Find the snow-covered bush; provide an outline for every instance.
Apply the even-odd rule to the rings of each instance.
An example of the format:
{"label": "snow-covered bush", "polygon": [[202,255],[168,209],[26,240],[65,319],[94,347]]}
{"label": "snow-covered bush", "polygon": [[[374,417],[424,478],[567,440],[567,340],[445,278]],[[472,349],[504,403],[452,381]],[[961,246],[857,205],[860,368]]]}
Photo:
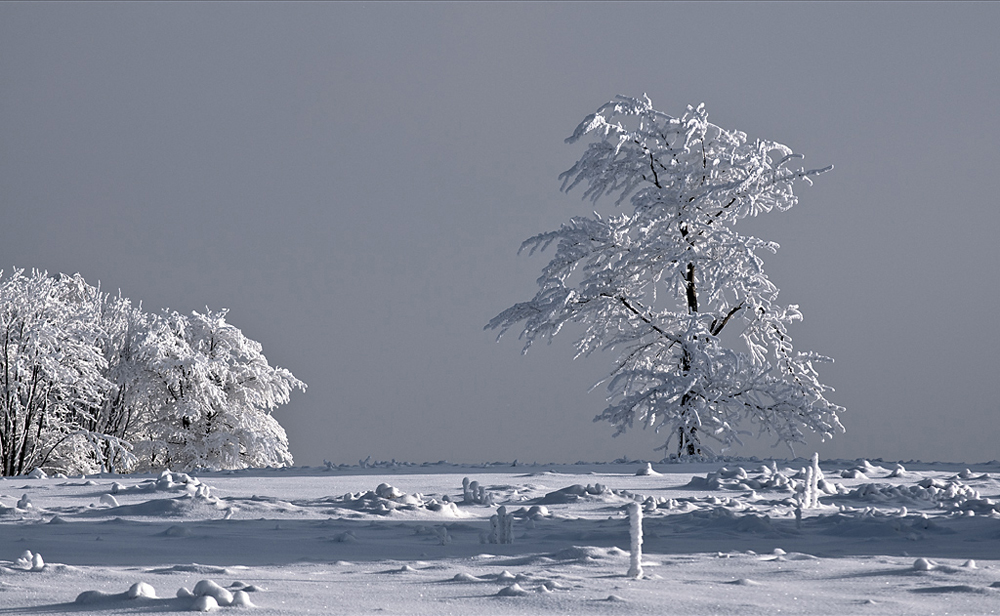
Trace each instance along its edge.
{"label": "snow-covered bush", "polygon": [[489,537],[489,543],[494,544],[512,544],[514,539],[512,527],[513,523],[514,515],[507,512],[506,507],[500,506],[495,514],[490,518],[491,530]]}
{"label": "snow-covered bush", "polygon": [[[539,289],[533,299],[513,305],[486,325],[502,334],[519,325],[525,353],[534,342],[552,339],[570,322],[584,325],[576,342],[577,357],[613,347],[620,355],[607,381],[609,406],[596,419],[610,421],[618,435],[637,424],[666,432],[665,450],[675,438],[679,456],[707,453],[706,436],[727,446],[740,440],[739,424],[748,423],[790,445],[804,440],[803,428],[828,437],[843,429],[837,414],[844,409],[824,397],[830,388],[820,383],[814,364],[832,360],[821,355],[793,351],[787,326],[803,317],[797,306],[777,304],[778,289],[766,276],[758,251],[775,252],[778,245],[736,232],[737,221],[774,210],[785,211],[797,203],[792,184],[829,170],[794,168],[789,164],[802,157],[780,143],[762,140],[749,141],[743,132],[726,130],[708,122],[704,107],[691,108],[679,119],[655,110],[648,98],[617,97],[586,118],[567,141],[573,143],[593,136],[582,157],[561,177],[566,192],[583,183],[583,197],[595,201],[606,195],[631,207],[616,216],[576,216],[558,230],[533,236],[520,246],[532,253],[555,245],[555,254],[538,279]],[[728,349],[721,336],[741,337],[746,350]]]}
{"label": "snow-covered bush", "polygon": [[111,391],[111,384],[106,377],[107,363],[99,349],[98,291],[86,284],[79,275],[52,277],[37,271],[26,277],[23,270],[16,270],[0,282],[0,390],[0,471],[4,475],[19,475],[46,464],[64,442],[86,429],[87,417]]}
{"label": "snow-covered bush", "polygon": [[806,470],[806,476],[800,494],[800,504],[802,508],[815,508],[819,506],[819,501],[820,493],[819,482],[823,479],[823,475],[819,465],[819,460],[818,453],[814,453],[811,464]]}
{"label": "snow-covered bush", "polygon": [[492,496],[486,492],[485,487],[480,485],[477,481],[471,481],[466,476],[463,480],[463,502],[467,504],[476,504],[490,506],[494,506],[494,501]]}

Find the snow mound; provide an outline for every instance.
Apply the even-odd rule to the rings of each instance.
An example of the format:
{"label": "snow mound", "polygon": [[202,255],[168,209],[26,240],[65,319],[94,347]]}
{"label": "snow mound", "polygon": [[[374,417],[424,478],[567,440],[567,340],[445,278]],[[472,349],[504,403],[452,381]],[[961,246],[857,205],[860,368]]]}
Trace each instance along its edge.
{"label": "snow mound", "polygon": [[159,599],[153,586],[144,582],[134,583],[126,592],[113,594],[100,590],[88,590],[81,593],[75,598],[75,603],[81,605],[91,605],[105,603],[115,603],[140,599],[164,602],[170,602],[190,611],[210,611],[223,607],[255,607],[249,597],[247,589],[254,588],[245,586],[234,592],[227,590],[214,581],[205,579],[198,582],[193,591],[183,587],[178,589],[175,600]]}
{"label": "snow mound", "polygon": [[192,495],[179,496],[181,497],[162,499],[154,499],[140,503],[84,512],[79,515],[94,517],[106,516],[109,512],[119,516],[144,517],[191,517],[212,518],[229,510],[228,506],[213,497],[206,498]]}
{"label": "snow mound", "polygon": [[29,550],[25,550],[13,564],[13,568],[28,571],[38,572],[45,570],[46,565],[40,553],[33,553]]}
{"label": "snow mound", "polygon": [[99,590],[88,590],[80,593],[75,600],[75,604],[88,605],[117,601],[142,599],[157,599],[156,591],[150,584],[143,582],[137,582],[131,586],[128,590],[122,593],[109,593]]}
{"label": "snow mound", "polygon": [[[866,479],[873,477],[877,474],[888,472],[884,467],[873,465],[866,459],[861,459],[856,465],[841,472],[841,477],[852,479]],[[895,473],[898,471],[905,473],[905,469],[902,469],[901,465],[897,465],[897,469],[887,477],[900,476]]]}
{"label": "snow mound", "polygon": [[483,582],[484,580],[465,572],[460,572],[462,573],[457,573],[454,577],[448,580],[452,582],[469,583]]}
{"label": "snow mound", "polygon": [[648,461],[645,466],[636,471],[636,476],[661,476],[661,473],[657,472],[652,468],[652,464]]}
{"label": "snow mound", "polygon": [[960,593],[983,594],[989,594],[992,592],[987,588],[981,588],[968,585],[950,585],[946,586],[941,586],[911,589],[910,592],[919,593],[928,593],[941,594]]}
{"label": "snow mound", "polygon": [[137,582],[130,587],[126,593],[126,596],[131,599],[140,598],[157,598],[154,587],[147,583],[143,582]]}
{"label": "snow mound", "polygon": [[230,591],[222,587],[214,581],[205,579],[198,582],[193,589],[193,594],[197,597],[209,596],[213,597],[219,606],[230,606],[233,602],[234,596]]}
{"label": "snow mound", "polygon": [[433,498],[425,500],[421,494],[407,494],[386,483],[382,483],[374,490],[358,493],[348,493],[339,498],[331,497],[321,501],[325,505],[383,516],[387,516],[395,512],[430,512],[451,517],[463,517],[456,504],[451,502],[440,502]]}
{"label": "snow mound", "polygon": [[582,500],[588,501],[611,502],[631,502],[634,498],[632,493],[625,490],[614,490],[600,483],[590,485],[574,484],[561,489],[550,492],[530,502],[536,505],[572,504]]}
{"label": "snow mound", "polygon": [[730,581],[724,583],[737,586],[760,586],[762,583],[746,578],[741,578]]}
{"label": "snow mound", "polygon": [[952,529],[942,527],[928,518],[913,515],[906,519],[892,512],[885,512],[872,508],[867,508],[859,511],[844,511],[833,514],[817,516],[810,522],[817,526],[823,534],[859,538],[884,538],[901,536],[911,539],[918,539],[926,533],[943,535],[956,533]]}
{"label": "snow mound", "polygon": [[511,585],[500,589],[496,594],[496,596],[507,597],[514,597],[525,596],[530,594],[516,582]]}
{"label": "snow mound", "polygon": [[937,564],[933,561],[925,558],[918,558],[913,565],[913,570],[918,571],[929,571],[933,570],[937,568]]}
{"label": "snow mound", "polygon": [[75,599],[75,603],[85,605],[93,604],[108,601],[122,596],[98,590],[89,590],[80,593]]}
{"label": "snow mound", "polygon": [[[806,487],[807,474],[803,468],[797,471],[789,468],[779,470],[773,462],[771,466],[763,465],[754,471],[748,471],[742,467],[729,468],[723,467],[716,471],[707,473],[705,477],[694,476],[686,486],[692,489],[705,490],[757,491],[800,492]],[[821,478],[817,481],[819,489],[826,494],[838,494],[838,487]]]}
{"label": "snow mound", "polygon": [[745,533],[772,536],[780,534],[774,526],[769,516],[765,514],[752,513],[740,514],[738,508],[734,510],[731,506],[722,505],[699,509],[676,516],[678,525],[687,529],[691,532],[699,533],[709,530],[720,532],[730,532]]}
{"label": "snow mound", "polygon": [[339,543],[356,543],[358,540],[355,534],[351,531],[345,531],[340,533],[333,537],[332,541]]}
{"label": "snow mound", "polygon": [[862,484],[841,497],[850,498],[872,502],[889,503],[900,503],[912,505],[924,505],[931,504],[954,508],[959,507],[968,501],[976,501],[983,513],[986,508],[993,512],[993,503],[989,501],[981,501],[979,492],[960,481],[943,481],[938,479],[928,478],[911,485],[900,485],[876,483],[868,483]]}
{"label": "snow mound", "polygon": [[235,607],[257,607],[252,602],[247,592],[243,590],[238,590],[233,593],[233,599],[231,605]]}
{"label": "snow mound", "polygon": [[510,514],[517,518],[524,518],[534,520],[550,517],[551,514],[546,506],[542,505],[533,505],[529,508],[522,507]]}
{"label": "snow mound", "polygon": [[498,582],[512,582],[518,578],[508,571],[504,570],[494,576],[494,579]]}
{"label": "snow mound", "polygon": [[627,557],[629,553],[617,547],[607,548],[588,546],[573,546],[545,555],[553,561],[570,561],[578,563],[589,563],[597,561],[609,559],[619,559]]}
{"label": "snow mound", "polygon": [[175,492],[183,492],[193,495],[199,495],[207,498],[210,494],[211,488],[196,478],[186,473],[181,473],[164,470],[157,478],[144,481],[132,486],[125,486],[117,482],[112,483],[111,494],[130,493]]}
{"label": "snow mound", "polygon": [[217,601],[214,597],[207,595],[196,597],[191,606],[190,611],[206,612],[211,611],[220,607]]}
{"label": "snow mound", "polygon": [[149,573],[159,574],[186,573],[194,573],[204,575],[226,575],[230,572],[226,568],[208,565],[204,565],[195,563],[183,564],[174,565],[170,567],[153,569],[146,571]]}

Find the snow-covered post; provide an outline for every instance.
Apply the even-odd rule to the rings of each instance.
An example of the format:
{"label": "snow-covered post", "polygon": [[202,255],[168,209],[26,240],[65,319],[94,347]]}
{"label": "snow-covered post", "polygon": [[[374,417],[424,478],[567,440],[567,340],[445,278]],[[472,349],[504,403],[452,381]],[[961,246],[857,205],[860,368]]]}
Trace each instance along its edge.
{"label": "snow-covered post", "polygon": [[633,502],[628,505],[628,510],[630,525],[630,568],[627,575],[632,578],[639,579],[643,576],[643,572],[641,564],[642,552],[641,553],[642,539],[642,509],[639,503]]}
{"label": "snow-covered post", "polygon": [[799,499],[800,505],[799,509],[803,508],[810,508],[812,505],[812,500],[813,468],[810,466],[805,469],[805,478],[802,487],[801,495]]}
{"label": "snow-covered post", "polygon": [[807,491],[808,499],[806,505],[809,508],[815,508],[819,506],[819,489],[818,485],[819,481],[822,477],[822,472],[819,466],[819,456],[817,451],[813,456],[812,460],[812,464],[809,470],[808,477]]}

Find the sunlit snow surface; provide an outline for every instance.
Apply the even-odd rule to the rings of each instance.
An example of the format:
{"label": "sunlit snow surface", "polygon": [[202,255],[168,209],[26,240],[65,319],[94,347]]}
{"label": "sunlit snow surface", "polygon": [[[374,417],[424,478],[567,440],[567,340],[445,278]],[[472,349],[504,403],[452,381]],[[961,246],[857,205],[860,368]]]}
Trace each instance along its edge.
{"label": "sunlit snow surface", "polygon": [[[750,461],[654,465],[648,474],[645,463],[550,466],[517,465],[391,465],[134,476],[9,478],[0,482],[0,614],[166,614],[201,609],[218,613],[295,614],[986,614],[1000,610],[1000,463],[971,465],[863,462],[822,462],[820,506],[796,513],[796,489],[804,485],[806,460],[774,463]],[[628,503],[639,501],[643,508],[643,579],[630,579]],[[490,518],[501,505],[515,515],[513,545],[489,544]],[[483,485],[494,506],[463,502],[463,477]]]}

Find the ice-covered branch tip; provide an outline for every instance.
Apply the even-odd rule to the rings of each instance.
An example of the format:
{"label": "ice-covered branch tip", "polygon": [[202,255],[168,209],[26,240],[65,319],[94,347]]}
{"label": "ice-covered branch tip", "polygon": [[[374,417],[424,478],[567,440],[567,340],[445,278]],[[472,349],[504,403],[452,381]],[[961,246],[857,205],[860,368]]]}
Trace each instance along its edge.
{"label": "ice-covered branch tip", "polygon": [[[748,423],[788,444],[802,441],[804,428],[827,437],[843,430],[837,415],[844,409],[824,398],[831,389],[820,383],[813,365],[822,355],[794,352],[787,326],[802,318],[797,306],[777,304],[778,289],[765,274],[758,250],[775,251],[778,245],[736,232],[737,220],[773,210],[784,211],[798,203],[793,184],[831,170],[832,166],[815,169],[789,166],[802,156],[781,143],[748,139],[744,132],[727,130],[709,122],[704,105],[689,108],[679,119],[655,110],[650,100],[619,96],[584,119],[567,141],[572,144],[590,138],[580,159],[560,177],[564,191],[583,186],[583,198],[593,201],[606,197],[630,206],[614,216],[576,216],[556,230],[527,239],[520,249],[532,253],[554,248],[554,255],[541,272],[535,297],[501,312],[485,326],[499,331],[498,339],[512,328],[519,327],[524,352],[537,340],[551,341],[570,322],[584,326],[575,344],[578,357],[600,349],[616,349],[620,355],[608,380],[608,406],[597,418],[614,424],[617,435],[638,423],[666,433],[666,448],[675,439],[679,455],[707,452],[706,437],[727,446],[741,441],[739,425]],[[743,349],[728,348],[720,338],[724,331],[743,342]]]}

